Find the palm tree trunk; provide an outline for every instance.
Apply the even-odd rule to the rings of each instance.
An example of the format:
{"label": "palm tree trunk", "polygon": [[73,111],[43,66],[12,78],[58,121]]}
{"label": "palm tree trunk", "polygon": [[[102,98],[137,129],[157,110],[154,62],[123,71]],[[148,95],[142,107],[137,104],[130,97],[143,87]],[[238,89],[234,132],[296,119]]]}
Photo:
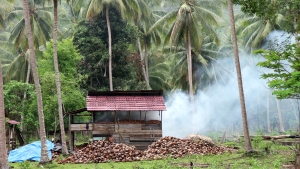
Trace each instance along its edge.
{"label": "palm tree trunk", "polygon": [[269,103],[270,105],[269,96],[269,90],[267,90],[267,129],[269,133],[271,132],[270,119],[270,108]]}
{"label": "palm tree trunk", "polygon": [[186,12],[186,49],[187,57],[188,73],[189,89],[190,101],[191,103],[192,113],[194,113],[194,105],[193,90],[192,73],[192,66],[191,49],[190,37],[189,30],[189,17],[190,13],[188,12]]}
{"label": "palm tree trunk", "polygon": [[237,42],[236,35],[234,19],[233,9],[231,0],[228,0],[228,6],[229,14],[231,29],[232,37],[232,41],[234,50],[235,66],[236,64],[237,78],[238,82],[239,92],[240,101],[241,109],[243,124],[244,135],[245,143],[245,148],[247,152],[253,151],[253,148],[252,148],[249,134],[247,118],[245,103],[243,87],[242,80],[242,76],[240,67],[240,63],[239,59]]}
{"label": "palm tree trunk", "polygon": [[109,47],[108,45],[109,49],[109,77],[110,91],[113,91],[113,87],[112,74],[112,45],[111,47],[112,43],[111,30],[110,24],[109,11],[109,5],[107,2],[106,7],[106,15],[107,25],[108,33]]}
{"label": "palm tree trunk", "polygon": [[145,48],[144,53],[145,67],[145,69],[147,80],[149,87],[148,89],[150,90],[151,89],[150,85],[149,74],[149,68],[148,57],[147,44],[145,39],[144,42],[145,47],[143,48]]}
{"label": "palm tree trunk", "polygon": [[294,17],[294,24],[295,34],[294,32],[295,39],[295,43],[298,47],[298,45],[299,44],[298,37],[297,24],[298,26],[297,22],[298,18],[298,12],[299,11],[295,12]]}
{"label": "palm tree trunk", "polygon": [[4,101],[3,83],[2,72],[1,59],[0,62],[0,169],[7,169],[9,168],[8,163],[7,151],[6,144],[6,137],[5,118]]}
{"label": "palm tree trunk", "polygon": [[[24,83],[29,83],[30,71],[30,63],[28,62],[27,73],[26,78],[26,82]],[[23,121],[24,123],[24,116],[22,113],[21,118],[21,123],[20,128],[22,132],[24,130],[24,126],[25,128]],[[26,90],[23,95],[23,100],[26,100],[27,95]],[[28,60],[29,62],[30,60],[30,55],[27,57],[29,57]],[[22,106],[23,106],[24,109],[24,101]]]}
{"label": "palm tree trunk", "polygon": [[148,91],[150,88],[150,87],[148,79],[146,72],[146,70],[144,60],[143,52],[141,46],[140,39],[138,36],[137,39],[138,47],[140,55],[140,60],[142,68],[142,70],[146,84]]}
{"label": "palm tree trunk", "polygon": [[49,162],[50,160],[48,156],[46,141],[46,136],[44,118],[43,108],[42,97],[41,89],[39,79],[37,67],[33,41],[31,28],[29,11],[28,4],[27,0],[22,0],[23,4],[23,8],[25,19],[25,24],[27,32],[27,35],[30,53],[30,60],[34,81],[37,97],[38,114],[39,118],[39,125],[41,144],[41,156],[40,163],[43,164]]}
{"label": "palm tree trunk", "polygon": [[280,133],[284,132],[285,131],[284,128],[282,117],[280,106],[280,104],[277,98],[276,97],[276,102],[278,114],[280,129]]}
{"label": "palm tree trunk", "polygon": [[58,17],[57,12],[58,0],[53,0],[54,8],[54,25],[53,40],[53,44],[54,60],[54,64],[56,80],[57,93],[58,101],[58,105],[59,119],[61,135],[62,149],[62,153],[63,155],[67,155],[69,154],[67,148],[66,141],[65,137],[66,139],[63,116],[62,105],[61,86],[59,72],[58,64],[57,47],[57,37],[58,23],[57,25]]}

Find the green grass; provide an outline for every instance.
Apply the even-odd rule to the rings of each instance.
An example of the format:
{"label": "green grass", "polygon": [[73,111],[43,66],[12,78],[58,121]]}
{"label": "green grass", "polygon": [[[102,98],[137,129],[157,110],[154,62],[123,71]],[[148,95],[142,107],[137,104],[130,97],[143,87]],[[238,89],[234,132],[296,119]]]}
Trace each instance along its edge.
{"label": "green grass", "polygon": [[[101,163],[79,164],[58,164],[54,161],[50,164],[43,166],[43,168],[48,169],[116,169],[176,169],[189,168],[190,162],[193,162],[194,166],[194,169],[199,168],[220,169],[224,168],[237,169],[273,169],[282,168],[282,165],[286,164],[290,164],[290,161],[294,161],[294,152],[287,146],[283,146],[279,144],[275,144],[269,141],[265,141],[260,138],[255,138],[252,142],[255,146],[256,153],[245,153],[246,151],[242,148],[243,143],[233,142],[228,142],[223,145],[229,146],[240,147],[240,149],[227,153],[216,155],[208,155],[204,156],[200,155],[192,155],[177,159],[170,158],[166,158],[162,160],[145,161],[131,162],[115,162]],[[21,163],[10,163],[10,166],[12,166],[16,169],[30,169],[41,168],[37,162],[25,162]],[[269,154],[266,153],[265,148],[268,147]]]}

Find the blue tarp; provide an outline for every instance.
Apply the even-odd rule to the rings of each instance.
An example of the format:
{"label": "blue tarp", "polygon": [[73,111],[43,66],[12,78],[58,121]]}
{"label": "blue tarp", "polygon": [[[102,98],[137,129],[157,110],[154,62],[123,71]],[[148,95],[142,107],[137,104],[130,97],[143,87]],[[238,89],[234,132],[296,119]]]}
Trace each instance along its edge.
{"label": "blue tarp", "polygon": [[[36,142],[31,143],[14,150],[12,150],[9,152],[8,161],[11,162],[22,162],[28,160],[36,161],[40,161],[41,155],[41,143],[40,141],[36,141]],[[52,155],[51,151],[54,147],[54,145],[51,141],[47,140],[46,141],[48,153],[49,158],[52,159]]]}

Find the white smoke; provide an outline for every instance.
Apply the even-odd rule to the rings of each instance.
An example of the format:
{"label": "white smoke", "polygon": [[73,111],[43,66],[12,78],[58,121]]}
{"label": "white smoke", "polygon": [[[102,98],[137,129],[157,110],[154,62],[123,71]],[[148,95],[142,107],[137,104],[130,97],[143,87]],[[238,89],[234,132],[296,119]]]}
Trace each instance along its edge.
{"label": "white smoke", "polygon": [[[190,113],[192,107],[189,102],[189,95],[181,91],[177,91],[169,95],[166,100],[167,111],[163,113],[163,136],[173,136],[181,138],[185,137],[189,134],[196,133],[206,135],[211,132],[217,132],[221,133],[229,130],[233,133],[243,133],[242,125],[241,112],[237,79],[235,70],[232,70],[225,83],[217,83],[210,86],[206,91],[197,91],[195,95],[195,114]],[[258,56],[245,56],[240,58],[242,63],[241,67],[243,82],[243,86],[247,112],[249,129],[252,133],[260,130],[265,131],[267,127],[266,124],[266,119],[267,91],[269,90],[265,80],[261,79],[262,69],[255,65],[264,59]],[[270,99],[270,107],[271,121],[274,129],[276,129],[277,123],[277,110],[273,95]],[[283,100],[281,103],[282,110],[285,120],[289,120],[290,114],[295,114],[288,104],[288,106],[284,105],[289,102]],[[231,68],[235,68],[234,62],[233,57],[228,59],[218,61],[227,64],[226,67]],[[281,38],[283,39],[287,37],[282,35],[282,32],[275,31],[267,39]],[[247,57],[247,61],[241,59]]]}
{"label": "white smoke", "polygon": [[289,41],[291,43],[295,43],[295,39],[294,39],[293,35],[290,34],[286,32],[279,30],[274,30],[276,31],[272,31],[268,36],[266,39],[266,41],[270,41],[275,42],[275,41],[279,43],[281,43],[285,41]]}

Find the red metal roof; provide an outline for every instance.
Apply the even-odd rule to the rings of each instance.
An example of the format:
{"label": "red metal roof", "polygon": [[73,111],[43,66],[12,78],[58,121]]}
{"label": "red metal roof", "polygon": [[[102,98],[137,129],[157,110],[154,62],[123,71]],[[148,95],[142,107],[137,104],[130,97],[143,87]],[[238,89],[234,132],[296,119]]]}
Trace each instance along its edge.
{"label": "red metal roof", "polygon": [[151,111],[166,110],[166,106],[165,105],[163,96],[123,96],[125,95],[119,96],[120,95],[101,96],[89,95],[86,100],[86,104],[88,112],[89,111],[115,111],[113,110],[122,111]]}
{"label": "red metal roof", "polygon": [[13,120],[8,120],[8,123],[11,124],[19,124],[20,122]]}

